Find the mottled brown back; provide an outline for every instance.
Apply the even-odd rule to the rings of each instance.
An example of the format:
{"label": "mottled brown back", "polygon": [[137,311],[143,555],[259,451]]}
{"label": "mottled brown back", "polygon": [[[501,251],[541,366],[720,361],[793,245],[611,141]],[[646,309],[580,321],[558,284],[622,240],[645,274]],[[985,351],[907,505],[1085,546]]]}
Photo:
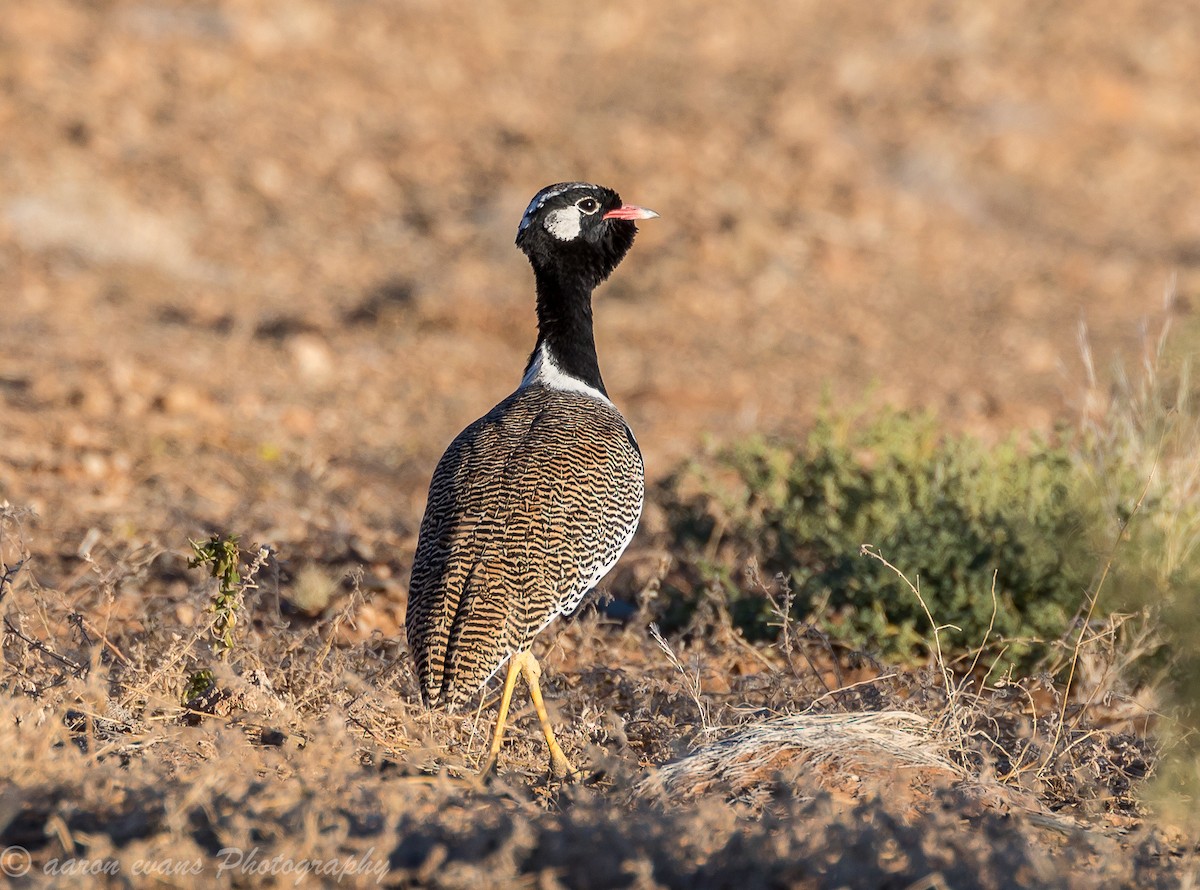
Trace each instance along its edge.
{"label": "mottled brown back", "polygon": [[410,583],[405,629],[427,703],[457,705],[476,693],[511,653],[529,648],[534,636],[557,615],[571,613],[617,560],[635,531],[644,499],[643,461],[625,421],[611,404],[590,396],[535,384],[520,389],[458,435],[439,462],[432,480]]}

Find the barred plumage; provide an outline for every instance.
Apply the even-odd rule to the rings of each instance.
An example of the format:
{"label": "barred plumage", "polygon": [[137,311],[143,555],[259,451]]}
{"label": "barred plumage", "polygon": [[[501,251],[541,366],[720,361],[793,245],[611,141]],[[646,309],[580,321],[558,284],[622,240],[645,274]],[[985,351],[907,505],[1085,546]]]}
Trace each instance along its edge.
{"label": "barred plumage", "polygon": [[643,465],[639,450],[621,415],[609,404],[582,394],[553,389],[539,383],[523,387],[461,433],[449,447],[434,473],[412,576],[406,628],[427,702],[457,706],[478,691],[511,653],[527,649],[536,635],[556,616],[570,614],[620,556],[636,529],[643,502]]}
{"label": "barred plumage", "polygon": [[619,263],[633,242],[636,221],[658,215],[622,202],[614,191],[585,183],[561,183],[542,190],[529,204],[518,229],[517,242],[532,264],[537,286],[538,339],[519,389],[455,438],[434,471],[412,571],[405,625],[424,700],[431,706],[456,706],[474,695],[507,660],[508,668],[486,772],[495,764],[517,675],[524,675],[550,749],[553,768],[560,776],[574,773],[553,734],[537,681],[541,669],[529,651],[534,638],[557,616],[571,613],[616,562],[634,534],[642,508],[644,487],[642,455],[625,420],[607,396],[597,362],[592,325],[591,292]]}

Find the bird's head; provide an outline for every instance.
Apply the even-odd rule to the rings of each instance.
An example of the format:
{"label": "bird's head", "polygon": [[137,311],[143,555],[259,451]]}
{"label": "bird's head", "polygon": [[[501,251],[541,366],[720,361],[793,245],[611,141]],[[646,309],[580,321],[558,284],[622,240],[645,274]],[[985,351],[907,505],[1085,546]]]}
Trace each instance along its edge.
{"label": "bird's head", "polygon": [[543,189],[532,199],[519,225],[516,241],[536,270],[560,275],[581,276],[593,286],[604,280],[620,262],[632,244],[637,230],[635,220],[659,217],[656,212],[624,203],[615,191],[598,185],[578,182],[554,184]]}

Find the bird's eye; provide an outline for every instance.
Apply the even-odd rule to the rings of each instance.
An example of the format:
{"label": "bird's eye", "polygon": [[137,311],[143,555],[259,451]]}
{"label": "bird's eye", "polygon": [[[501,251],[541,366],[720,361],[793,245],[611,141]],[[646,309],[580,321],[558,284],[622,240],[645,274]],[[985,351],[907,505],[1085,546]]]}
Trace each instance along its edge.
{"label": "bird's eye", "polygon": [[599,206],[598,202],[594,198],[589,197],[579,200],[576,206],[583,212],[589,214],[596,212]]}

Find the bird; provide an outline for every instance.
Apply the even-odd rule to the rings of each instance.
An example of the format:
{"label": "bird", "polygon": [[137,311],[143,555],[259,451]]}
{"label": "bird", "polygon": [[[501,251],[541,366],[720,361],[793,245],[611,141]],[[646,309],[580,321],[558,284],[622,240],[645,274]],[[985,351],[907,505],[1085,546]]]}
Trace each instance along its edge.
{"label": "bird", "polygon": [[564,182],[545,187],[532,198],[519,223],[516,244],[530,261],[535,278],[537,338],[516,390],[454,438],[434,469],[411,572],[404,627],[425,706],[453,711],[479,693],[499,670],[507,668],[484,776],[496,768],[517,678],[523,675],[549,749],[551,772],[562,779],[578,775],[556,739],[540,688],[540,664],[531,652],[532,641],[559,616],[571,615],[620,558],[636,531],[644,502],[644,464],[636,437],[606,391],[599,367],[593,329],[592,293],[615,269],[633,244],[638,221],[658,218],[657,212],[623,202],[616,190],[585,182]]}

